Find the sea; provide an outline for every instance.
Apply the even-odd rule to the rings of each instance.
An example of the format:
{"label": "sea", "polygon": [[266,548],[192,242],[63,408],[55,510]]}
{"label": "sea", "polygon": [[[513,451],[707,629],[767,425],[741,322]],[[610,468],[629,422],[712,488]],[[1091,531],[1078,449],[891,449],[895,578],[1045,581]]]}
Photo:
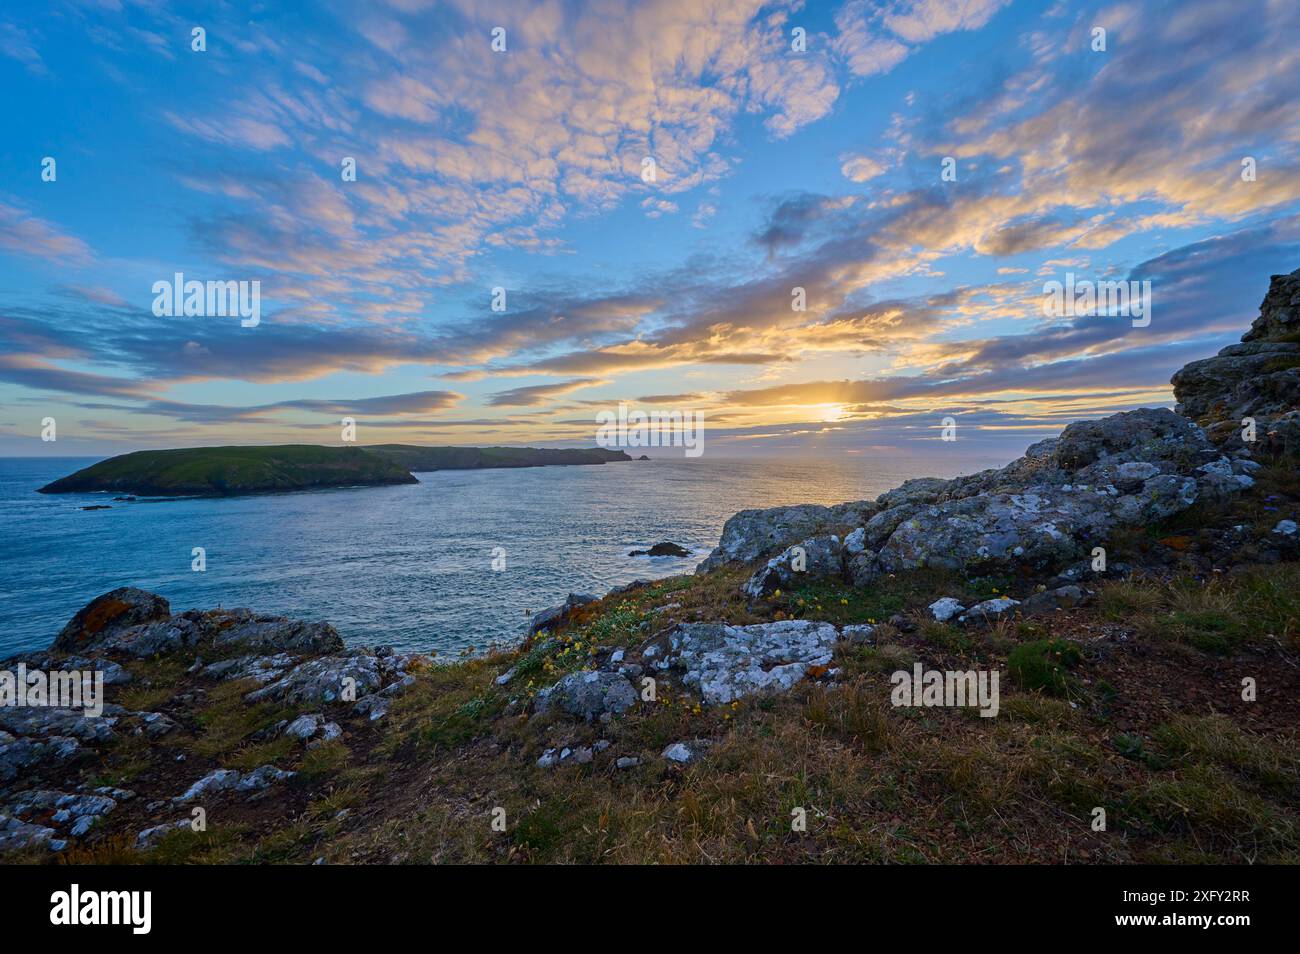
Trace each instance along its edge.
{"label": "sea", "polygon": [[[627,582],[690,573],[717,543],[725,520],[739,510],[805,503],[829,504],[871,498],[913,476],[954,476],[935,469],[933,460],[844,458],[823,459],[673,458],[595,465],[416,473],[419,484],[220,498],[114,500],[112,493],[41,495],[35,489],[100,458],[0,458],[0,657],[44,647],[89,599],[127,584],[160,593],[174,610],[249,607],[259,612],[333,623],[349,644],[437,652],[443,656],[519,641],[529,613],[559,603],[572,591],[599,595]],[[643,557],[628,553],[668,540],[691,550],[689,557]],[[195,570],[195,547],[203,550],[205,569]]]}

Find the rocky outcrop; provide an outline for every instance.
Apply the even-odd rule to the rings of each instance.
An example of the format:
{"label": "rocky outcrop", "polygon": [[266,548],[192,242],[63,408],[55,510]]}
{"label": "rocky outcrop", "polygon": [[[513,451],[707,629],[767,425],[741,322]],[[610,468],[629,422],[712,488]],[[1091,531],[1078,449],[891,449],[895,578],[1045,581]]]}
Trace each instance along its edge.
{"label": "rocky outcrop", "polygon": [[725,704],[753,694],[787,691],[808,674],[826,674],[840,633],[829,623],[798,620],[743,626],[709,623],[679,625],[666,634],[659,664],[660,668],[679,670],[683,684],[697,688],[706,704]]}
{"label": "rocky outcrop", "polygon": [[635,689],[625,676],[617,673],[587,670],[569,674],[553,686],[539,693],[535,704],[537,711],[542,712],[556,706],[570,715],[590,721],[622,714],[637,703],[638,699]]}
{"label": "rocky outcrop", "polygon": [[[1008,466],[950,480],[931,478],[909,481],[871,501],[831,507],[783,508],[767,511],[744,511],[727,521],[721,544],[697,571],[781,549],[745,583],[745,593],[755,600],[801,580],[840,577],[864,586],[883,573],[935,567],[961,571],[1013,567],[1043,571],[1065,566],[1103,545],[1114,528],[1160,522],[1204,499],[1219,499],[1251,486],[1257,465],[1246,453],[1224,453],[1209,441],[1199,426],[1167,409],[1142,409],[1069,425],[1059,437],[1041,441]],[[813,525],[824,527],[851,515],[866,518],[844,535],[786,536]]]}
{"label": "rocky outcrop", "polygon": [[867,501],[830,506],[806,505],[741,511],[728,519],[723,528],[719,545],[696,569],[696,573],[704,573],[728,563],[746,563],[773,556],[799,541],[826,531],[849,531],[865,523],[880,508],[875,504]]}
{"label": "rocky outcrop", "polygon": [[564,603],[544,609],[533,615],[528,625],[527,630],[529,635],[535,634],[541,631],[557,627],[570,619],[575,611],[588,604],[595,602],[600,598],[590,594],[570,593]]}
{"label": "rocky outcrop", "polygon": [[663,541],[655,544],[646,550],[635,550],[629,551],[629,556],[672,557],[686,557],[690,555],[690,550],[670,541]]}
{"label": "rocky outcrop", "polygon": [[1250,442],[1243,441],[1244,419],[1253,418],[1256,423],[1256,441],[1292,454],[1300,453],[1300,269],[1288,275],[1275,275],[1260,308],[1260,314],[1238,344],[1223,348],[1217,356],[1189,363],[1171,378],[1178,411],[1201,424],[1215,443],[1228,448],[1250,447]]}
{"label": "rocky outcrop", "polygon": [[247,609],[194,611],[172,615],[168,601],[159,595],[127,586],[99,596],[78,612],[56,638],[51,649],[60,652],[88,652],[144,658],[179,649],[244,647],[258,653],[284,651],[299,653],[319,653],[343,650],[343,640],[329,623],[312,623],[275,616],[259,615]]}
{"label": "rocky outcrop", "polygon": [[89,649],[126,629],[170,617],[169,602],[163,597],[132,587],[122,587],[97,597],[80,610],[56,637],[51,649],[63,652]]}
{"label": "rocky outcrop", "polygon": [[757,571],[744,586],[744,592],[754,600],[770,595],[784,586],[788,587],[800,580],[821,578],[840,572],[844,551],[838,537],[833,534],[821,537],[812,537],[788,548]]}
{"label": "rocky outcrop", "polygon": [[[167,599],[139,589],[123,587],[94,599],[65,626],[50,650],[1,661],[0,670],[24,664],[28,670],[100,672],[106,685],[134,684],[133,660],[184,653],[189,688],[163,706],[170,712],[135,711],[106,701],[99,712],[42,705],[0,706],[0,851],[37,847],[56,851],[92,834],[102,818],[134,793],[120,789],[79,787],[65,791],[47,787],[53,782],[61,787],[94,767],[115,744],[130,736],[166,745],[168,736],[189,720],[185,707],[204,697],[209,683],[244,679],[253,684],[242,697],[249,704],[269,701],[285,707],[333,706],[333,710],[300,712],[265,731],[256,741],[285,735],[313,748],[341,737],[346,718],[371,722],[384,716],[391,701],[414,682],[410,667],[432,664],[430,656],[395,653],[390,649],[347,648],[331,625],[264,615],[243,609],[171,613]],[[174,790],[155,805],[172,808],[216,797],[250,798],[294,774],[269,763],[246,773],[227,768],[210,769],[177,797]],[[189,823],[157,820],[140,834],[139,847],[149,847],[168,831]]]}

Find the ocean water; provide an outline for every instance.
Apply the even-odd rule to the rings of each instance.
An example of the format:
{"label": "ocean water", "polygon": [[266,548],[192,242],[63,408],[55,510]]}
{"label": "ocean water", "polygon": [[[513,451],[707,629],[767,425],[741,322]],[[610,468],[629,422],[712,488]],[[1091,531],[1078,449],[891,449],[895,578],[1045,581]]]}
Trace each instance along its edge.
{"label": "ocean water", "polygon": [[[934,473],[933,467],[910,459],[877,460],[848,457],[828,460],[672,459],[602,465],[419,473],[420,484],[231,498],[113,501],[110,494],[40,495],[34,489],[93,462],[94,458],[0,458],[0,656],[47,646],[70,617],[91,598],[119,586],[135,585],[167,596],[174,611],[223,606],[332,622],[349,643],[449,652],[518,639],[529,612],[560,602],[570,591],[601,594],[620,584],[689,572],[716,545],[724,520],[740,509],[802,503],[835,503],[872,497],[910,478]],[[662,540],[672,540],[694,551],[689,558],[630,557],[627,552]],[[191,570],[193,547],[206,548],[206,572]],[[491,568],[496,546],[505,549],[505,570]],[[110,504],[109,510],[81,511],[90,504]]]}

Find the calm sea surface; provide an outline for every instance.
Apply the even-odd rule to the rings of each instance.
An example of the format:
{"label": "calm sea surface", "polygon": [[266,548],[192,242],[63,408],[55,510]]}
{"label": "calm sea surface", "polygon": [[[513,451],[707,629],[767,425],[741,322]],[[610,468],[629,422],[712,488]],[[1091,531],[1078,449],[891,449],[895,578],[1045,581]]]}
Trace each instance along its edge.
{"label": "calm sea surface", "polygon": [[[264,612],[332,622],[348,642],[447,652],[518,638],[526,613],[561,601],[570,591],[600,594],[622,583],[690,572],[717,542],[724,520],[739,509],[802,503],[835,503],[872,497],[910,477],[935,473],[931,464],[844,458],[837,460],[668,459],[607,465],[419,473],[420,484],[221,499],[112,501],[107,494],[39,495],[34,488],[92,463],[95,459],[0,458],[0,655],[47,646],[67,620],[91,598],[121,585],[136,585],[168,597],[174,610],[245,606]],[[690,558],[632,558],[627,551],[669,539],[693,550]],[[191,570],[192,547],[206,548],[207,571]],[[492,571],[494,547],[505,548],[506,570]],[[82,511],[87,504],[111,504],[111,510]]]}

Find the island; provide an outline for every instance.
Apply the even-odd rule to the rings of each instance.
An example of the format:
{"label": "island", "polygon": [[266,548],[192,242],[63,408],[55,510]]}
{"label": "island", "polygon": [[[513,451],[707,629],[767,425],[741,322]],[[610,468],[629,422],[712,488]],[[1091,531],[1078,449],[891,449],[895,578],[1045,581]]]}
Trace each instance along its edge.
{"label": "island", "polygon": [[427,446],[396,444],[368,445],[367,451],[387,458],[413,472],[461,469],[511,468],[562,465],[591,465],[632,461],[625,451],[596,448],[564,449],[517,447]]}
{"label": "island", "polygon": [[347,487],[393,485],[419,483],[410,471],[586,464],[631,460],[624,452],[599,449],[549,449],[498,447],[427,447],[391,444],[370,447],[297,445],[205,447],[133,452],[104,460],[39,488],[40,493],[108,492],[154,497],[227,496]]}

